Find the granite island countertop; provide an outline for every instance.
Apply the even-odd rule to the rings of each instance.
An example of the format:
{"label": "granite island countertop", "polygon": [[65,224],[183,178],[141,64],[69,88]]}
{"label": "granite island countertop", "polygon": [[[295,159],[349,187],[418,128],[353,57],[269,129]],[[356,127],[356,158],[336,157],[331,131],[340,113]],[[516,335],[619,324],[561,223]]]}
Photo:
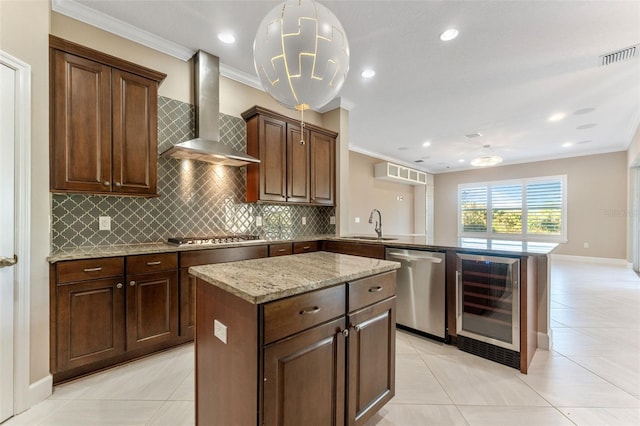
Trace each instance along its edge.
{"label": "granite island countertop", "polygon": [[237,296],[251,303],[258,304],[334,285],[364,277],[394,270],[400,268],[400,263],[390,261],[326,252],[309,253],[197,266],[189,268],[189,273],[205,281]]}

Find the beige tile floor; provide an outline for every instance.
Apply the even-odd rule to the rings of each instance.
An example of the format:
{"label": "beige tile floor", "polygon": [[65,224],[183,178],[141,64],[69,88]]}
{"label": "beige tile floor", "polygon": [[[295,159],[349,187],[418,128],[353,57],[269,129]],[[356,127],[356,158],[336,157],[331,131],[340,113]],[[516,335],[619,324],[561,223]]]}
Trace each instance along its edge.
{"label": "beige tile floor", "polygon": [[[537,350],[528,375],[521,375],[518,371],[459,351],[455,348],[403,332],[397,334],[397,390],[395,398],[368,422],[367,426],[408,425],[640,425],[640,280],[629,268],[563,261],[553,262],[551,291],[554,346],[552,351]],[[186,345],[148,358],[55,387],[52,397],[8,421],[2,426],[27,425],[194,425],[194,396],[193,345]]]}

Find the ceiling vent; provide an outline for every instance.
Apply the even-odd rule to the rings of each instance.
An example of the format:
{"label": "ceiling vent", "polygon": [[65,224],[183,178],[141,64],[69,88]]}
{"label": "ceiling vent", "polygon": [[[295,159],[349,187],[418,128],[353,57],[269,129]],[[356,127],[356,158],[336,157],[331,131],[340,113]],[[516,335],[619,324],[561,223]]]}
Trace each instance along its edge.
{"label": "ceiling vent", "polygon": [[421,159],[417,159],[419,160],[414,160],[415,163],[422,163],[425,161]]}
{"label": "ceiling vent", "polygon": [[635,57],[639,49],[639,45],[635,45],[624,49],[613,52],[600,56],[600,65],[604,66],[608,65]]}
{"label": "ceiling vent", "polygon": [[466,133],[465,138],[470,139],[471,139],[483,136],[482,135],[482,134],[478,132],[475,133],[467,134]]}

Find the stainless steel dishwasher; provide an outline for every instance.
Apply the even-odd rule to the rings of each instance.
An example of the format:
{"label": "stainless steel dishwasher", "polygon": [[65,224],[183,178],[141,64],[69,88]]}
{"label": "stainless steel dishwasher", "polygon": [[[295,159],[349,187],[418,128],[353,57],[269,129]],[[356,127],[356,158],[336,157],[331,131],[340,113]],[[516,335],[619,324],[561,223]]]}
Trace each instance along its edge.
{"label": "stainless steel dishwasher", "polygon": [[400,327],[418,331],[429,336],[444,340],[446,332],[445,319],[445,295],[446,291],[445,276],[445,253],[430,251],[386,248],[386,259],[400,262],[402,267],[398,270],[397,281],[396,322]]}

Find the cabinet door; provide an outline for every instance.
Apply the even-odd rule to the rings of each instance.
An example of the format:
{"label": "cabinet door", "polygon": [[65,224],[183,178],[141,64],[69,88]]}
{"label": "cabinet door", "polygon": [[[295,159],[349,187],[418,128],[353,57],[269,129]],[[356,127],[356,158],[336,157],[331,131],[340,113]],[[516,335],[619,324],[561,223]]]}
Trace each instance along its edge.
{"label": "cabinet door", "polygon": [[110,192],[111,188],[111,87],[110,68],[99,63],[56,50],[52,50],[51,101],[52,119],[51,158],[51,190],[68,191]]}
{"label": "cabinet door", "polygon": [[347,399],[348,411],[348,425],[362,425],[395,395],[395,296],[348,315],[350,328],[348,354],[348,394]]}
{"label": "cabinet door", "polygon": [[342,333],[346,320],[342,317],[265,347],[264,352],[263,404],[262,419],[264,425],[292,426],[307,425],[344,425],[344,380],[345,338]]}
{"label": "cabinet door", "polygon": [[156,194],[157,190],[157,82],[123,71],[114,69],[112,73],[113,99],[113,191],[121,193],[150,194]]}
{"label": "cabinet door", "polygon": [[286,122],[268,117],[260,116],[259,123],[260,128],[258,132],[259,136],[260,168],[260,190],[259,199],[265,201],[286,201],[286,186],[287,182],[286,177]]}
{"label": "cabinet door", "polygon": [[57,366],[51,366],[59,371],[73,368],[110,358],[123,353],[125,349],[124,304],[124,291],[122,277],[61,285],[56,287],[57,299],[56,333],[57,345]]}
{"label": "cabinet door", "polygon": [[301,131],[301,127],[289,123],[287,126],[287,202],[302,202],[306,203],[310,201],[310,150],[309,131]]}
{"label": "cabinet door", "polygon": [[335,139],[326,135],[312,131],[310,135],[311,161],[311,202],[317,204],[330,205],[334,205],[335,183]]}
{"label": "cabinet door", "polygon": [[174,341],[178,335],[178,282],[177,271],[165,272],[127,276],[126,322],[127,338],[127,350],[131,350],[157,344]]}
{"label": "cabinet door", "polygon": [[186,337],[190,339],[193,339],[195,335],[195,303],[196,277],[189,274],[187,267],[180,270],[180,336]]}

